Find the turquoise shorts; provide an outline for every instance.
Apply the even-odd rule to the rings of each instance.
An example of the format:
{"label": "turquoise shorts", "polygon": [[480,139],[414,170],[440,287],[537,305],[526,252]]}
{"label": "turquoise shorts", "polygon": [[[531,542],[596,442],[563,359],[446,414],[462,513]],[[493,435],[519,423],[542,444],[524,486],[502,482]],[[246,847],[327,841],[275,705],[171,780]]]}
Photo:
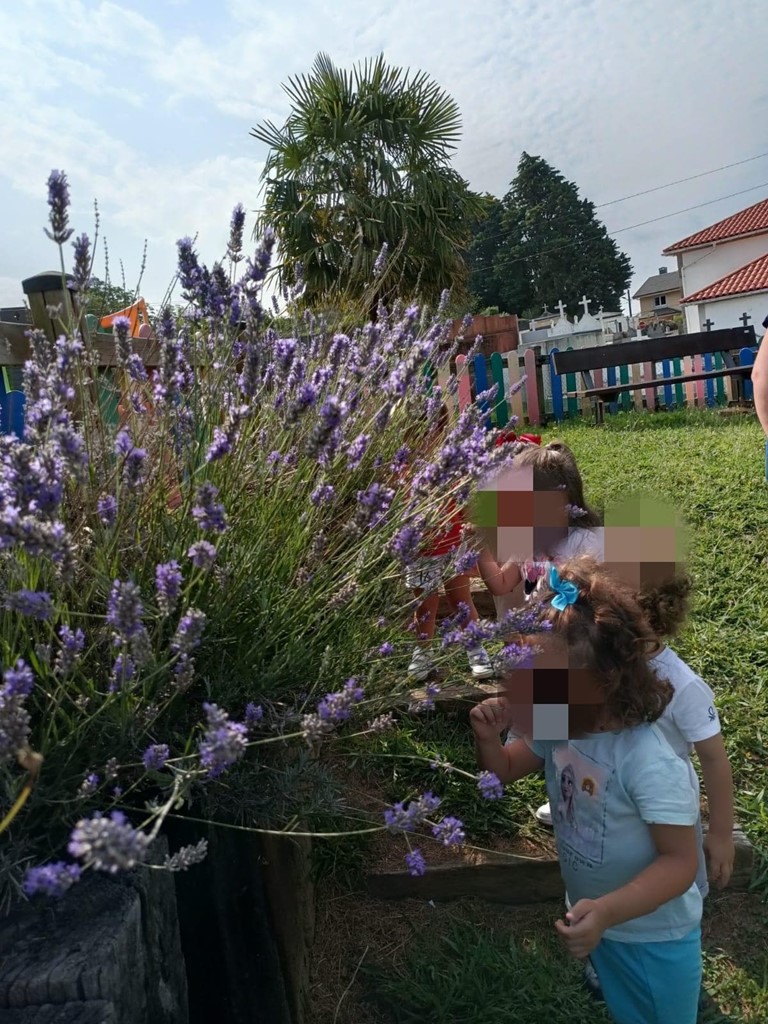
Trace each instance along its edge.
{"label": "turquoise shorts", "polygon": [[660,942],[634,943],[603,939],[589,956],[597,973],[605,1002],[616,1024],[696,1024],[702,975],[701,930],[697,928],[681,939]]}

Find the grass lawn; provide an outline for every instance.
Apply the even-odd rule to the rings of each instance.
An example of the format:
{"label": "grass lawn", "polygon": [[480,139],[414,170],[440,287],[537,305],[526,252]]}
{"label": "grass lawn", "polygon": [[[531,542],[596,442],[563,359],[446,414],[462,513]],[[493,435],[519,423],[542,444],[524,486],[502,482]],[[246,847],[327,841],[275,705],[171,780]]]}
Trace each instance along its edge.
{"label": "grass lawn", "polygon": [[[736,783],[737,819],[758,851],[754,893],[713,895],[705,911],[705,986],[716,1004],[700,1020],[763,1024],[768,1020],[768,801],[768,486],[764,481],[764,443],[754,417],[701,412],[610,417],[603,429],[579,422],[545,430],[545,440],[558,436],[574,449],[585,481],[587,500],[599,506],[634,493],[653,492],[674,503],[691,527],[690,567],[696,582],[695,612],[674,647],[714,688]],[[439,907],[416,902],[380,903],[364,898],[354,872],[342,874],[344,855],[320,884],[320,922],[326,937],[316,957],[315,1024],[481,1024],[501,1021],[517,1024],[546,1020],[548,1024],[587,1024],[608,1019],[581,990],[579,968],[564,957],[551,924],[562,908],[548,905],[519,909],[463,901]],[[434,772],[425,760],[438,753],[460,767],[472,765],[470,737],[461,723],[435,720],[405,724],[360,759],[359,766],[370,776],[373,771],[389,800],[429,786],[445,797],[446,812],[460,815],[474,841],[487,842],[496,834],[531,836],[530,810],[544,793],[540,779],[525,780],[498,804],[481,803],[459,777]],[[360,844],[347,862],[359,870],[367,858]]]}

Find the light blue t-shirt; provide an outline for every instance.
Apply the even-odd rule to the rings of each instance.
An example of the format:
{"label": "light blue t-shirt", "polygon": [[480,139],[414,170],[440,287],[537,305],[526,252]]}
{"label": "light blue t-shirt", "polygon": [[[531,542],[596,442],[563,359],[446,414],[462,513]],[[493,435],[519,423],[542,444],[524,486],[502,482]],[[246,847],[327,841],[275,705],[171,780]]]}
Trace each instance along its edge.
{"label": "light blue t-shirt", "polygon": [[[570,906],[584,898],[594,899],[625,886],[658,857],[648,824],[695,825],[700,811],[685,762],[675,754],[657,726],[648,724],[616,732],[594,733],[578,740],[560,741],[527,740],[531,750],[545,761],[545,775],[560,863]],[[702,898],[694,882],[687,891],[651,913],[606,930],[605,938],[626,942],[668,941],[683,937],[699,925],[702,913]]]}

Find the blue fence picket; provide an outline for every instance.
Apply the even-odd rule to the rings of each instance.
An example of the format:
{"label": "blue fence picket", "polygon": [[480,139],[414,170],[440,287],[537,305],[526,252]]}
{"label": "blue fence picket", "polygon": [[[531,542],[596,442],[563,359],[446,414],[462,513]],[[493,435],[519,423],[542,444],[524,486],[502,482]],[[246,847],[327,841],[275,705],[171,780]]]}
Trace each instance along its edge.
{"label": "blue fence picket", "polygon": [[[475,397],[488,390],[490,386],[488,378],[488,367],[485,355],[478,354],[474,357],[473,364],[476,390]],[[489,406],[487,400],[482,400],[479,404],[487,427],[492,426]]]}
{"label": "blue fence picket", "polygon": [[[606,386],[613,387],[617,385],[617,373],[615,367],[608,367],[606,370]],[[609,411],[614,415],[618,410],[618,397],[617,400],[608,403]]]}
{"label": "blue fence picket", "polygon": [[551,350],[549,358],[550,381],[553,407],[553,414],[555,421],[559,423],[563,421],[564,417],[564,409],[562,379],[556,372],[554,366],[554,355],[560,351],[556,347]]}
{"label": "blue fence picket", "polygon": [[[715,385],[713,379],[705,381],[705,400],[707,407],[715,406]],[[714,369],[713,357],[711,353],[705,353],[703,357],[703,364],[704,370],[708,372]]]}
{"label": "blue fence picket", "polygon": [[[745,347],[739,350],[739,365],[746,366],[754,364],[757,348]],[[743,384],[743,398],[748,401],[753,401],[753,386],[750,379],[744,379]]]}
{"label": "blue fence picket", "polygon": [[[671,385],[664,385],[663,389],[664,395],[664,403],[667,410],[671,409],[674,405],[673,389]],[[665,379],[669,379],[672,375],[671,360],[662,360],[662,377]]]}

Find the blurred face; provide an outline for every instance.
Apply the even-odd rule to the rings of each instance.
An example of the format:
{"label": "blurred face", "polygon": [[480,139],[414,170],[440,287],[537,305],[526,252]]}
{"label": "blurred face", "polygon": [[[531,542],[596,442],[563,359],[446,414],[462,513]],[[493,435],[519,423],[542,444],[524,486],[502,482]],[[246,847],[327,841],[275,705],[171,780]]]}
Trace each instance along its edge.
{"label": "blurred face", "polygon": [[595,730],[605,715],[605,700],[600,682],[592,671],[570,663],[568,650],[558,638],[547,636],[530,638],[540,649],[521,664],[508,671],[504,678],[505,695],[511,706],[515,728],[537,740],[552,740],[557,741],[577,738]]}
{"label": "blurred face", "polygon": [[675,510],[653,495],[641,495],[623,501],[606,510],[605,523],[605,566],[636,591],[663,583],[685,568],[688,545],[687,533]]}
{"label": "blurred face", "polygon": [[529,466],[517,467],[512,464],[478,488],[472,513],[473,521],[482,538],[501,564],[513,559],[520,562],[547,556],[568,536],[568,499],[565,490],[538,490],[534,488],[533,468]]}

